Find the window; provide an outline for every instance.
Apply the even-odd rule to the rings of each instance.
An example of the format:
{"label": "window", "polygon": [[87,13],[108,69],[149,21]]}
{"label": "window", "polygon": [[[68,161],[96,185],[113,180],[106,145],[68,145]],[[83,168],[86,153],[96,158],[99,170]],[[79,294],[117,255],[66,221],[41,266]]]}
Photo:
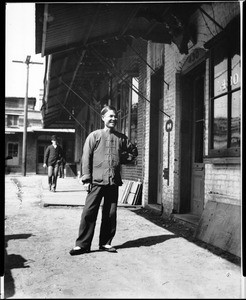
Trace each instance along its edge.
{"label": "window", "polygon": [[124,85],[122,85],[122,100],[120,106],[120,126],[121,132],[128,136],[129,136],[129,101],[129,90],[128,86]]}
{"label": "window", "polygon": [[241,63],[239,42],[230,42],[226,39],[224,39],[211,49],[210,82],[211,82],[210,95],[210,135],[209,156],[240,156],[240,146],[241,100],[241,92],[240,88],[241,82]]}
{"label": "window", "polygon": [[7,118],[7,126],[18,126],[19,124],[19,116],[17,115],[8,115]]}
{"label": "window", "polygon": [[18,157],[18,143],[9,143],[8,146],[8,156],[10,156],[14,158],[14,157]]}
{"label": "window", "polygon": [[136,78],[132,78],[132,83],[134,87],[135,91],[133,90],[132,89],[131,98],[131,110],[130,129],[130,135],[129,133],[130,139],[132,144],[136,145],[137,143],[137,131],[138,113],[138,94],[135,92],[138,91],[138,78],[134,77]]}
{"label": "window", "polygon": [[138,91],[138,78],[133,76],[130,80],[132,85],[133,89],[132,89],[127,85],[123,83],[121,86],[120,91],[121,91],[119,95],[118,94],[117,103],[118,115],[119,119],[118,122],[119,126],[119,130],[123,133],[128,137],[132,144],[136,145],[137,143],[137,133],[138,111],[138,95],[136,91]]}

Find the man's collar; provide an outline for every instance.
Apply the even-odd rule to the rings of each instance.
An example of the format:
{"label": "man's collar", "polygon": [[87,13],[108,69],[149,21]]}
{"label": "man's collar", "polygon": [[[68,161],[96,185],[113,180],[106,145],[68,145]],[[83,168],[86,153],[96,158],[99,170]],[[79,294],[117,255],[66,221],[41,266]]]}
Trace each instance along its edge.
{"label": "man's collar", "polygon": [[116,130],[113,128],[104,127],[103,130],[104,131],[110,133],[114,132]]}

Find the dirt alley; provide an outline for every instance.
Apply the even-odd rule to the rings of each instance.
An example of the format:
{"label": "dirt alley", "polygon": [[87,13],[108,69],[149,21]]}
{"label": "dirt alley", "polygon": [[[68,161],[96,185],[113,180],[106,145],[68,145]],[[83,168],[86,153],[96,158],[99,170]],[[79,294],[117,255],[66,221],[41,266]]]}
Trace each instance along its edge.
{"label": "dirt alley", "polygon": [[[241,268],[239,259],[227,253],[198,241],[193,240],[194,229],[186,227],[172,220],[165,220],[155,213],[143,208],[118,208],[118,222],[116,235],[112,244],[117,248],[118,253],[106,253],[98,250],[98,238],[101,213],[100,209],[93,242],[91,253],[73,257],[69,255],[69,250],[73,247],[77,236],[82,207],[58,206],[43,207],[42,202],[48,194],[44,192],[41,175],[19,176],[5,175],[5,260],[4,293],[5,299],[31,298],[35,299],[58,298],[163,298],[241,298]],[[69,190],[69,181],[78,179],[58,179],[58,193],[61,185]],[[65,192],[59,197],[68,197]]]}

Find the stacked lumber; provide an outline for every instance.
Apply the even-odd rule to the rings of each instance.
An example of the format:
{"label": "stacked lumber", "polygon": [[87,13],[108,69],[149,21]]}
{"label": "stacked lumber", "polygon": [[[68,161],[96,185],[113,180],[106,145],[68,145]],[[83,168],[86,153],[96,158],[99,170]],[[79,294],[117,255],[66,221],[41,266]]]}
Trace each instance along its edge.
{"label": "stacked lumber", "polygon": [[123,180],[123,184],[120,188],[119,193],[119,203],[133,205],[141,205],[141,199],[142,187],[142,183],[139,181],[137,181]]}

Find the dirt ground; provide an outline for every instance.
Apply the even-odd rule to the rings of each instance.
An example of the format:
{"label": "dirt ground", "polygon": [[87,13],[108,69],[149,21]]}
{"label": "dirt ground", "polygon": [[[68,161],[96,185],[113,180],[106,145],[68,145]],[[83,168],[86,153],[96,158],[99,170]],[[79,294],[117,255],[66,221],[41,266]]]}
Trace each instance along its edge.
{"label": "dirt ground", "polygon": [[[69,256],[69,250],[74,246],[77,235],[82,207],[56,206],[43,207],[42,203],[44,195],[40,176],[36,175],[26,177],[5,175],[5,269],[4,284],[5,298],[19,299],[26,298],[40,299],[53,298],[77,298],[81,299],[90,298],[215,298],[241,298],[241,274],[240,259],[213,247],[194,240],[194,229],[187,227],[171,219],[165,220],[155,213],[143,208],[119,208],[117,232],[112,244],[117,248],[118,253],[106,253],[98,250],[98,236],[100,224],[100,210],[90,253],[78,256]],[[67,197],[64,192],[60,197]]]}

